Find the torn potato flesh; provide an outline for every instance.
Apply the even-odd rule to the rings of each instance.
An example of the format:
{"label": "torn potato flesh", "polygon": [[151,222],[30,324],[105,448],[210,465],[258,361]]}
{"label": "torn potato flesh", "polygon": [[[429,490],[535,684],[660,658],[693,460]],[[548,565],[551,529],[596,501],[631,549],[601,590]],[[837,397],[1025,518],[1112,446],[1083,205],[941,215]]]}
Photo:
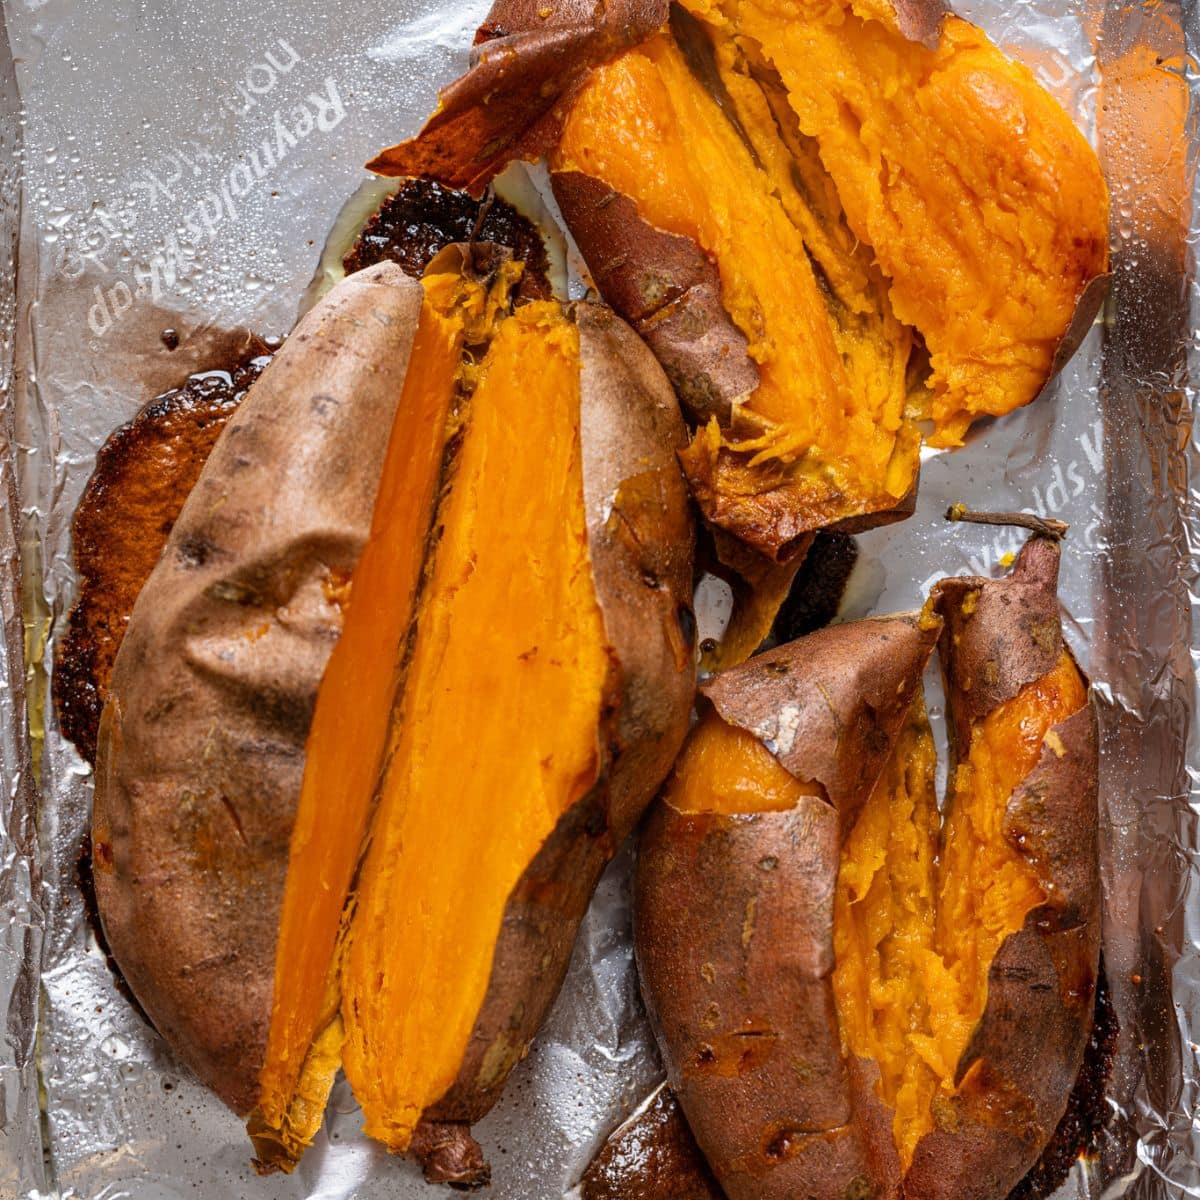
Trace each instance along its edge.
{"label": "torn potato flesh", "polygon": [[731,41],[718,48],[717,64],[725,94],[721,103],[692,70],[677,42],[666,31],[597,71],[570,111],[551,165],[557,171],[581,171],[634,200],[641,218],[660,230],[692,238],[718,266],[724,307],[747,341],[761,379],[722,428],[715,419],[699,430],[683,462],[708,517],[776,555],[804,531],[894,506],[912,488],[917,466],[917,432],[905,415],[910,405],[908,370],[913,336],[891,313],[881,279],[842,221],[838,199],[822,178],[812,145],[799,136],[789,113],[770,102]]}
{"label": "torn potato flesh", "polygon": [[1005,814],[1012,793],[1034,768],[1055,727],[1086,704],[1086,685],[1066,653],[1054,671],[1031,684],[976,725],[966,757],[956,769],[947,815],[940,831],[934,786],[935,753],[922,701],[918,697],[887,768],[843,846],[835,902],[835,992],[843,1041],[849,1054],[879,1064],[879,1096],[893,1111],[893,1136],[905,1171],[922,1136],[934,1129],[939,1102],[957,1092],[959,1064],[986,1007],[989,967],[1004,941],[1023,927],[1027,915],[1046,898],[1033,867],[1005,835]]}
{"label": "torn potato flesh", "polygon": [[255,1129],[264,1135],[258,1151],[265,1162],[275,1157],[269,1131],[275,1131],[288,1157],[299,1153],[319,1128],[329,1087],[338,1067],[338,992],[328,984],[345,903],[357,864],[385,747],[441,476],[448,421],[457,395],[468,326],[476,326],[488,305],[487,288],[457,275],[437,274],[424,279],[425,296],[383,469],[370,535],[348,587],[342,589],[345,624],[323,676],[306,745],[305,772],[290,845],[290,866],[280,921],[272,1018]]}
{"label": "torn potato flesh", "polygon": [[[1056,726],[1086,704],[1086,685],[1066,653],[1057,668],[977,723],[966,758],[958,766],[947,817],[941,822],[935,788],[936,753],[921,694],[914,701],[885,770],[843,842],[833,909],[834,969],[832,980],[844,1052],[879,1065],[878,1095],[892,1114],[892,1131],[903,1171],[908,1169],[920,1138],[934,1128],[939,1101],[957,1092],[959,1063],[986,1008],[989,967],[1003,943],[1045,898],[1034,869],[1004,834],[1008,798],[1036,765]],[[680,813],[737,815],[786,811],[822,789],[792,776],[758,738],[725,722],[710,708],[694,728],[664,791],[664,802]]]}
{"label": "torn potato flesh", "polygon": [[1108,267],[1108,195],[1096,155],[1062,108],[1025,67],[1006,58],[978,28],[951,14],[943,19],[930,47],[902,35],[888,5],[844,0],[818,4],[790,0],[682,0],[687,9],[778,77],[803,134],[815,141],[853,233],[870,247],[888,282],[895,316],[921,333],[931,356],[935,445],[957,445],[976,416],[1004,414],[1032,400],[1042,389],[1085,287]]}
{"label": "torn potato flesh", "polygon": [[532,302],[509,313],[507,295],[520,268],[505,267],[491,290],[455,274],[426,277],[426,297],[370,543],[351,584],[346,628],[318,695],[290,864],[276,971],[276,998],[260,1108],[250,1126],[263,1161],[288,1168],[313,1138],[337,1069],[344,1067],[372,1136],[403,1152],[422,1116],[454,1085],[490,981],[495,950],[509,897],[561,817],[596,783],[600,761],[597,740],[611,660],[592,574],[584,509],[580,436],[580,346],[578,329],[558,303]]}

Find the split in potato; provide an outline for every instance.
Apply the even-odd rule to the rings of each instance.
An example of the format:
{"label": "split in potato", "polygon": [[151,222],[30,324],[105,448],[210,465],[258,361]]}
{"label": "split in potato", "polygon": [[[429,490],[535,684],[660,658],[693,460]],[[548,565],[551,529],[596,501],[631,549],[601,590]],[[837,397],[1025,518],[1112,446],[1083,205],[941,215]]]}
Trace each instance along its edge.
{"label": "split in potato", "polygon": [[[637,375],[608,361],[608,320],[549,301],[510,304],[520,268],[503,262],[485,284],[458,252],[448,252],[425,272],[425,297],[369,539],[350,586],[345,627],[318,692],[283,905],[271,1031],[259,1103],[250,1125],[263,1164],[289,1167],[316,1133],[336,1070],[342,1066],[364,1111],[366,1131],[399,1153],[416,1145],[433,1179],[478,1184],[485,1174],[466,1127],[486,1111],[532,1036],[565,970],[572,932],[605,860],[662,775],[684,728],[694,666],[685,635],[691,547],[682,481],[672,459],[670,391],[639,391]],[[617,730],[623,688],[645,687],[609,630],[601,572],[614,564],[592,560],[598,510],[620,540],[644,535],[635,596],[656,661],[669,675],[632,732]],[[585,506],[585,455],[607,454],[623,469],[623,436],[636,471]],[[630,813],[606,807],[618,755],[644,755]],[[595,395],[602,405],[642,406],[624,430],[595,428]],[[669,433],[653,447],[637,440],[651,433]],[[555,881],[566,859],[577,878]]]}
{"label": "split in potato", "polygon": [[[1095,732],[1084,679],[1062,643],[1056,602],[1057,546],[1042,536],[1030,541],[1009,577],[995,581],[952,579],[938,586],[934,613],[829,628],[716,677],[702,689],[712,703],[692,733],[643,838],[636,894],[636,941],[643,986],[673,1087],[713,1171],[732,1200],[850,1194],[1002,1200],[1037,1160],[1056,1129],[1075,1083],[1091,1024],[1099,942]],[[955,765],[944,819],[934,791],[936,756],[920,686],[921,672],[944,619],[939,650],[947,682]]]}
{"label": "split in potato", "polygon": [[1070,119],[1025,68],[1008,60],[978,29],[935,4],[690,0],[670,7],[628,2],[605,7],[606,22],[627,34],[600,45],[571,0],[541,7],[498,0],[479,34],[476,65],[444,93],[442,104],[417,139],[383,152],[370,166],[384,174],[425,175],[477,187],[507,158],[547,153],[559,204],[605,298],[637,328],[661,360],[698,428],[683,461],[705,517],[776,559],[788,559],[811,530],[836,525],[852,529],[907,515],[916,479],[920,420],[928,417],[934,445],[957,445],[976,416],[1004,414],[1032,400],[1095,317],[1107,263],[1108,197],[1095,155]]}

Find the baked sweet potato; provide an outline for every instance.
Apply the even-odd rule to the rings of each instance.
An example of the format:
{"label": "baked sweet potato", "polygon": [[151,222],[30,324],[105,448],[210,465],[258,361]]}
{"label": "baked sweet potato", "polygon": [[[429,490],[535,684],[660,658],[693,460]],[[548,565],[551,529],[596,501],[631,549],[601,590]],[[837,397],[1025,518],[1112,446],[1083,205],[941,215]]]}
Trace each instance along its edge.
{"label": "baked sweet potato", "polygon": [[[477,187],[507,155],[548,153],[559,204],[602,293],[654,348],[698,427],[684,463],[704,515],[775,558],[786,558],[805,532],[836,525],[850,531],[910,513],[918,463],[917,417],[931,416],[937,445],[959,443],[975,415],[1005,413],[1032,400],[1096,315],[1107,259],[1108,197],[1095,155],[1055,101],[972,26],[938,6],[840,1],[801,9],[783,0],[685,0],[652,32],[645,5],[621,0],[602,6],[601,23],[641,34],[635,46],[611,39],[572,61],[568,87],[558,65],[526,48],[579,35],[579,5],[496,0],[471,71],[445,91],[442,105],[416,139],[382,152],[370,165],[380,173],[428,176]],[[485,111],[490,142],[474,136],[463,114]]]}
{"label": "baked sweet potato", "polygon": [[676,455],[685,433],[671,389],[642,342],[605,309],[546,301],[511,305],[521,266],[489,248],[443,253],[417,284],[388,262],[346,279],[292,334],[218,441],[133,612],[102,719],[94,833],[98,905],[110,943],[129,983],[160,1031],[233,1108],[249,1111],[263,1161],[285,1166],[315,1129],[335,1069],[343,1061],[373,1132],[398,1151],[415,1146],[433,1177],[478,1183],[484,1169],[464,1127],[487,1110],[555,995],[597,875],[667,771],[685,731],[694,681],[690,515]]}
{"label": "baked sweet potato", "polygon": [[[1002,1200],[1038,1160],[1067,1107],[1091,1027],[1099,939],[1095,731],[1084,679],[1063,645],[1057,607],[1057,544],[1036,536],[1005,580],[945,580],[925,615],[831,627],[717,676],[701,689],[711,705],[694,730],[643,836],[635,895],[635,938],[643,988],[671,1082],[701,1148],[730,1200],[854,1196]],[[943,821],[934,791],[935,757],[919,676],[937,638],[953,725],[952,789]]]}

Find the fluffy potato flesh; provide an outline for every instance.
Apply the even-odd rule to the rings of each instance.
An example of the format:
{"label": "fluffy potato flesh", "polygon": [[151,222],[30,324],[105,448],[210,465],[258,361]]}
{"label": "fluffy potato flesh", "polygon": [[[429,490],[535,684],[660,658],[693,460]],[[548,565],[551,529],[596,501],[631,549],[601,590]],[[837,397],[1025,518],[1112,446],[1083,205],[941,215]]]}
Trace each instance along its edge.
{"label": "fluffy potato flesh", "polygon": [[1007,59],[979,29],[954,16],[945,17],[933,48],[904,36],[896,26],[891,5],[855,0],[683,0],[684,7],[713,27],[719,39],[735,39],[749,60],[769,67],[784,88],[803,135],[814,140],[853,233],[871,248],[889,283],[895,316],[921,333],[931,356],[935,445],[956,445],[976,415],[1005,413],[1032,400],[1043,386],[1084,286],[1108,267],[1108,196],[1096,156],[1064,111],[1023,66]]}
{"label": "fluffy potato flesh", "polygon": [[[844,1051],[879,1066],[879,1096],[893,1112],[893,1136],[905,1171],[922,1136],[935,1127],[940,1103],[956,1092],[958,1065],[987,1004],[988,969],[1006,938],[1021,929],[1029,912],[1046,898],[1032,868],[1005,836],[1004,821],[1009,796],[1035,767],[1046,745],[1053,747],[1053,728],[1086,704],[1086,686],[1071,658],[1065,652],[1054,671],[1026,687],[975,726],[967,755],[957,768],[946,818],[940,817],[935,787],[936,753],[922,697],[915,700],[884,772],[844,840],[834,900],[834,993]],[[791,809],[804,797],[822,793],[818,784],[795,779],[755,736],[727,723],[710,709],[692,732],[663,796],[680,813],[750,814]]]}
{"label": "fluffy potato flesh", "polygon": [[881,278],[842,220],[840,205],[816,158],[816,148],[793,129],[794,121],[740,66],[740,52],[727,40],[717,60],[727,95],[723,106],[695,75],[674,39],[665,32],[597,71],[570,112],[552,162],[555,170],[584,172],[635,200],[641,217],[659,229],[694,239],[718,265],[725,309],[747,339],[761,384],[737,406],[730,428],[722,429],[714,419],[699,431],[684,460],[691,476],[715,476],[723,510],[714,517],[735,531],[763,523],[760,496],[785,490],[793,533],[892,506],[911,488],[917,465],[917,436],[906,416],[911,333],[892,315]]}
{"label": "fluffy potato flesh", "polygon": [[1034,768],[1047,743],[1053,748],[1053,727],[1084,706],[1087,689],[1072,660],[1065,653],[1052,673],[1030,684],[975,725],[966,757],[957,767],[947,814],[941,830],[934,788],[935,753],[922,701],[917,700],[887,768],[844,844],[835,899],[835,992],[843,1041],[850,1054],[878,1063],[880,1096],[894,1111],[893,1135],[906,1170],[922,1136],[936,1126],[939,1103],[956,1091],[959,1063],[986,1006],[989,967],[1006,938],[1021,929],[1029,912],[1046,898],[1033,869],[1006,837],[1004,823],[1009,796]]}
{"label": "fluffy potato flesh", "polygon": [[345,629],[319,691],[291,855],[276,967],[275,1000],[260,1104],[250,1126],[262,1159],[288,1168],[316,1133],[335,1073],[343,1066],[364,1111],[367,1131],[398,1152],[406,1149],[421,1115],[454,1083],[488,986],[503,915],[513,889],[560,818],[597,780],[597,735],[610,659],[593,582],[584,512],[580,439],[579,332],[558,304],[536,301],[509,313],[506,299],[517,269],[506,268],[491,289],[455,274],[427,277],[425,300],[376,510],[372,537],[350,584]]}

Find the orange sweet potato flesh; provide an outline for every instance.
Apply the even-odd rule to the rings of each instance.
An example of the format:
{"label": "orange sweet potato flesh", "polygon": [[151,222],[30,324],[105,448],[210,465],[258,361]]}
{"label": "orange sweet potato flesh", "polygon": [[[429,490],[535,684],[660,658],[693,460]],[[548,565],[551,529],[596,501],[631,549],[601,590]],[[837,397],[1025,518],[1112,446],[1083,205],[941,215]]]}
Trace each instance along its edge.
{"label": "orange sweet potato flesh", "polygon": [[1023,928],[1027,915],[1046,898],[1034,869],[1005,838],[1004,821],[1010,795],[1037,765],[1053,729],[1086,705],[1086,686],[1065,651],[1055,669],[991,712],[973,731],[968,756],[956,769],[952,803],[941,833],[934,789],[935,753],[922,702],[916,703],[887,768],[844,845],[835,901],[835,993],[842,1036],[849,1053],[879,1065],[878,1095],[894,1114],[892,1129],[902,1171],[907,1172],[920,1139],[935,1127],[939,1107],[960,1087],[959,1065],[987,1005],[989,968],[1004,941]]}
{"label": "orange sweet potato flesh", "polygon": [[266,1126],[314,1128],[320,1123],[325,1099],[321,1079],[300,1081],[312,1039],[336,1018],[336,994],[330,996],[327,979],[343,915],[344,900],[355,872],[386,744],[408,631],[423,567],[426,541],[441,474],[447,420],[455,396],[465,336],[467,290],[457,276],[435,275],[424,280],[425,293],[399,407],[402,417],[391,433],[370,533],[349,588],[345,624],[323,676],[306,745],[306,765],[291,843],[289,872],[280,921],[275,988],[267,1056],[261,1075],[260,1111]]}
{"label": "orange sweet potato flesh", "polygon": [[[344,953],[342,980],[346,1073],[364,1110],[366,1131],[395,1150],[405,1149],[422,1114],[449,1089],[457,1074],[489,982],[493,954],[509,894],[562,815],[594,785],[599,761],[597,739],[608,659],[589,563],[578,427],[579,333],[555,305],[530,304],[502,325],[489,351],[456,462],[432,579],[420,613],[400,729],[382,785],[376,832],[366,856]],[[536,573],[537,605],[525,603],[513,579],[528,557]],[[557,403],[523,404],[529,373],[537,372],[541,394]],[[522,543],[505,535],[522,528]],[[470,628],[471,639],[450,634]]]}
{"label": "orange sweet potato flesh", "polygon": [[[510,269],[491,290],[456,273],[427,275],[425,299],[372,532],[351,586],[346,625],[318,694],[290,862],[276,967],[275,1000],[261,1099],[250,1128],[264,1165],[290,1167],[318,1129],[334,1075],[342,1066],[364,1111],[366,1131],[398,1153],[408,1149],[422,1117],[455,1086],[491,980],[493,961],[511,895],[560,820],[596,783],[600,762],[598,739],[609,680],[610,655],[590,561],[581,461],[579,329],[557,302],[531,302],[508,314],[503,299],[517,272]],[[544,402],[526,403],[531,371]],[[508,1058],[492,1067],[501,1080]]]}
{"label": "orange sweet potato flesh", "polygon": [[[728,89],[723,105],[696,75],[676,40],[666,31],[597,70],[572,107],[551,162],[556,173],[586,175],[635,200],[639,216],[657,229],[693,240],[719,267],[722,304],[745,339],[759,379],[721,423],[715,413],[701,426],[684,462],[708,517],[777,557],[786,557],[791,543],[808,530],[894,508],[914,485],[918,437],[911,420],[908,369],[913,335],[891,314],[882,280],[845,225],[812,147],[783,128],[758,84],[729,70],[721,76]],[[590,245],[589,262],[602,280],[607,268]]]}
{"label": "orange sweet potato flesh", "polygon": [[1006,58],[978,28],[950,14],[920,42],[902,34],[890,5],[848,0],[818,4],[794,0],[684,0],[685,7],[779,76],[803,133],[816,141],[853,233],[871,247],[890,284],[891,304],[900,320],[920,331],[931,354],[935,445],[957,445],[976,415],[1006,413],[1034,399],[1050,374],[1084,291],[1108,266],[1108,196],[1096,156],[1064,111],[1023,66]]}
{"label": "orange sweet potato flesh", "polygon": [[820,795],[820,788],[799,781],[790,774],[757,737],[723,721],[714,709],[709,709],[694,728],[663,793],[665,802],[680,813],[745,814],[763,812],[780,812],[792,809],[803,795]]}

